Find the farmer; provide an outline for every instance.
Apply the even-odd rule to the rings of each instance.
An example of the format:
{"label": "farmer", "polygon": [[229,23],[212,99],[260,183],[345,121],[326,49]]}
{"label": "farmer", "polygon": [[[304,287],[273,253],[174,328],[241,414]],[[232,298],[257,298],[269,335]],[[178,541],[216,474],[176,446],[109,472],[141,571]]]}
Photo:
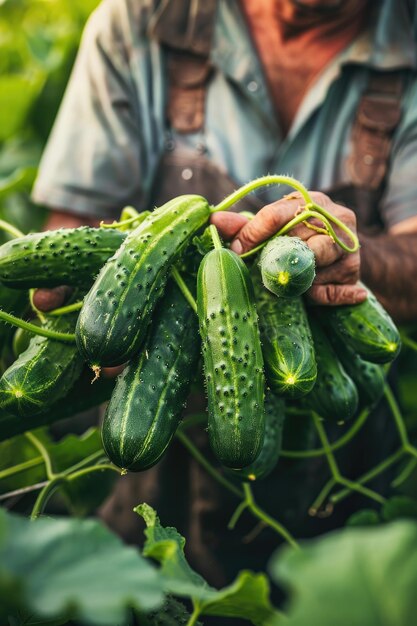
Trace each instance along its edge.
{"label": "farmer", "polygon": [[[317,277],[308,295],[312,304],[348,304],[362,301],[367,295],[357,280],[363,279],[397,320],[411,320],[417,313],[417,112],[416,48],[413,3],[404,0],[213,0],[104,0],[88,23],[68,88],[42,161],[32,198],[53,210],[47,227],[74,226],[117,217],[127,203],[142,211],[183,193],[200,193],[214,204],[242,183],[270,172],[291,174],[315,192],[313,198],[359,233],[361,248],[357,254],[345,255],[328,237],[301,226],[295,233],[304,238],[316,254]],[[262,566],[273,543],[267,530],[242,550],[242,540],[253,527],[252,520],[243,518],[233,534],[225,528],[236,503],[174,445],[163,462],[147,473],[123,477],[101,513],[104,519],[130,542],[139,540],[139,518],[130,510],[142,500],[156,506],[164,523],[176,524],[189,539],[189,558],[210,580],[222,585],[242,566]],[[237,253],[245,252],[278,231],[299,209],[301,201],[286,188],[269,187],[240,203],[237,208],[259,211],[252,222],[235,213],[216,214],[212,220]],[[296,532],[299,523],[305,535],[325,529],[323,519],[306,521],[309,502],[293,485],[312,486],[308,498],[316,495],[327,478],[326,465],[319,459],[307,477],[297,464],[289,464],[257,488],[258,501]],[[365,436],[354,465],[358,474],[369,466],[373,453],[365,443],[377,436],[381,458],[390,438],[374,426]],[[35,302],[46,310],[62,303],[64,290],[48,292],[38,291]],[[340,523],[336,513],[329,524]]]}

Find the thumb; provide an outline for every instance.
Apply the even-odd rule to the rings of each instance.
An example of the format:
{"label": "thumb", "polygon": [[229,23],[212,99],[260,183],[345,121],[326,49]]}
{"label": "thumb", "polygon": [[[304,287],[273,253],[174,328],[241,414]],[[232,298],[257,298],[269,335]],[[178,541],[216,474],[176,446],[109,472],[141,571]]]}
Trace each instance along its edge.
{"label": "thumb", "polygon": [[255,247],[276,233],[287,223],[294,217],[294,207],[289,205],[283,201],[266,206],[257,213],[254,218],[245,224],[236,235],[231,245],[231,249],[238,254],[244,253]]}

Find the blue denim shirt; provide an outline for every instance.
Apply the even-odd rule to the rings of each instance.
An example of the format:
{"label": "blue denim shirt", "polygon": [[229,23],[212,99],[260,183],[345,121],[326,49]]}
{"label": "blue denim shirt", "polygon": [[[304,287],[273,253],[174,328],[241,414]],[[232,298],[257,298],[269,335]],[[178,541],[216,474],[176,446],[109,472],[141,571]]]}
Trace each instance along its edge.
{"label": "blue denim shirt", "polygon": [[[403,116],[394,136],[386,189],[380,204],[380,214],[386,228],[417,214],[417,113],[416,38],[407,0],[377,0],[371,26],[343,51],[322,71],[306,94],[287,136],[283,137],[247,25],[236,0],[219,0],[211,58],[215,70],[208,88],[204,131],[189,135],[170,135],[165,122],[166,77],[164,53],[159,44],[146,36],[150,3],[145,0],[103,0],[88,22],[70,82],[43,158],[33,194],[34,200],[48,206],[85,214],[113,217],[127,203],[144,209],[151,188],[155,172],[167,139],[194,151],[204,146],[207,156],[240,184],[268,173],[286,173],[299,179],[311,189],[321,190],[350,182],[344,165],[350,150],[351,129],[360,97],[366,86],[370,68],[382,70],[402,69],[413,74],[403,98]],[[282,196],[287,189],[270,187],[257,192],[265,203]]]}

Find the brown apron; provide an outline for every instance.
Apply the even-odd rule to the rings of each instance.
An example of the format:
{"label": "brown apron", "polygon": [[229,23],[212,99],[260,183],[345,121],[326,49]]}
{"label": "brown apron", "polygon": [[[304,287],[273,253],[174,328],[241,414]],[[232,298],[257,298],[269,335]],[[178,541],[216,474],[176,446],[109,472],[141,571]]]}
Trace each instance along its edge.
{"label": "brown apron", "polygon": [[[142,521],[131,511],[138,503],[146,502],[156,508],[163,524],[176,526],[187,539],[187,556],[190,562],[210,583],[220,586],[229,582],[241,568],[263,570],[269,556],[277,545],[277,536],[267,529],[254,539],[250,536],[257,522],[248,514],[244,514],[234,531],[227,531],[227,524],[237,504],[236,498],[218,485],[175,440],[163,460],[155,467],[144,473],[126,475],[119,480],[113,494],[99,512],[106,523],[130,543],[142,543]],[[360,101],[352,135],[353,150],[346,165],[352,182],[344,188],[325,191],[335,200],[357,210],[359,226],[362,231],[377,232],[383,228],[378,216],[378,200],[382,194],[393,132],[400,118],[403,81],[399,74],[372,73],[367,90]],[[208,56],[210,50],[215,0],[197,0],[202,12],[194,14],[191,31],[184,11],[191,10],[191,2],[175,1],[167,4],[152,26],[152,34],[167,48],[169,81],[167,112],[168,127],[182,133],[192,133],[204,129],[205,95],[211,72]],[[283,522],[297,536],[312,536],[342,524],[349,514],[365,503],[352,497],[327,520],[308,517],[308,507],[329,476],[326,462],[322,459],[301,463],[282,460],[270,477],[256,485],[254,490],[258,503]],[[238,186],[228,175],[205,157],[203,143],[196,151],[184,152],[168,137],[154,185],[153,203],[158,205],[177,195],[188,193],[201,194],[212,203],[218,202]],[[370,442],[377,441],[375,462],[384,457],[396,440],[380,406],[381,420],[370,420],[359,443],[341,462],[349,477],[358,476],[371,466],[373,455]],[[201,428],[192,433],[194,441],[216,465],[208,446],[206,432]],[[259,206],[254,198],[247,198],[237,209],[257,210]]]}

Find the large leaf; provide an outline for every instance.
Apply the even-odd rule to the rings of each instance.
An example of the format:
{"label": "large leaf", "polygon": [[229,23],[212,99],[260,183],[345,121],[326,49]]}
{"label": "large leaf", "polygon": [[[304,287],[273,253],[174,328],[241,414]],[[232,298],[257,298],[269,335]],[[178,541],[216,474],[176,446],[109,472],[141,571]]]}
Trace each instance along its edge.
{"label": "large leaf", "polygon": [[288,605],[288,626],[318,625],[323,626],[408,626],[415,623],[417,610],[417,523],[404,521],[371,528],[352,528],[340,530],[325,537],[305,543],[299,552],[285,548],[275,555],[271,564],[271,575],[289,590],[290,598]]}
{"label": "large leaf", "polygon": [[64,616],[78,619],[84,623],[111,626],[125,624],[128,607],[145,612],[158,608],[163,602],[162,582],[156,569],[143,558],[136,549],[127,546],[100,523],[94,520],[58,519],[41,518],[33,521],[0,510],[0,607],[5,611],[6,601],[17,609],[25,609],[44,619],[54,619]]}
{"label": "large leaf", "polygon": [[14,74],[0,76],[0,118],[2,122],[0,126],[0,141],[10,137],[22,128],[25,122],[31,106],[38,95],[44,83],[45,77],[41,72],[38,72],[31,76]]}
{"label": "large leaf", "polygon": [[[0,494],[4,494],[21,488],[43,482],[47,478],[43,459],[38,450],[25,435],[21,435],[0,443]],[[59,473],[82,461],[93,455],[91,462],[84,466],[93,465],[97,460],[100,451],[105,456],[102,446],[100,434],[98,428],[91,428],[80,436],[69,434],[58,442],[54,442],[48,435],[46,430],[39,429],[34,432],[44,445],[51,459],[53,471]],[[64,495],[67,508],[74,514],[82,516],[93,512],[108,495],[117,475],[114,471],[105,470],[80,476],[62,485],[60,493]]]}
{"label": "large leaf", "polygon": [[177,532],[175,528],[162,526],[154,510],[146,504],[142,504],[134,510],[144,518],[147,527],[145,531],[146,541],[143,550],[143,554],[156,560],[161,564],[160,572],[164,579],[166,592],[191,598],[195,606],[199,607],[200,615],[212,615],[245,618],[257,626],[270,626],[282,623],[278,613],[271,604],[269,598],[270,589],[267,577],[263,574],[257,574],[247,571],[240,572],[236,580],[229,586],[221,590],[217,590],[207,584],[202,577],[189,566],[185,558],[184,551],[185,539]]}

